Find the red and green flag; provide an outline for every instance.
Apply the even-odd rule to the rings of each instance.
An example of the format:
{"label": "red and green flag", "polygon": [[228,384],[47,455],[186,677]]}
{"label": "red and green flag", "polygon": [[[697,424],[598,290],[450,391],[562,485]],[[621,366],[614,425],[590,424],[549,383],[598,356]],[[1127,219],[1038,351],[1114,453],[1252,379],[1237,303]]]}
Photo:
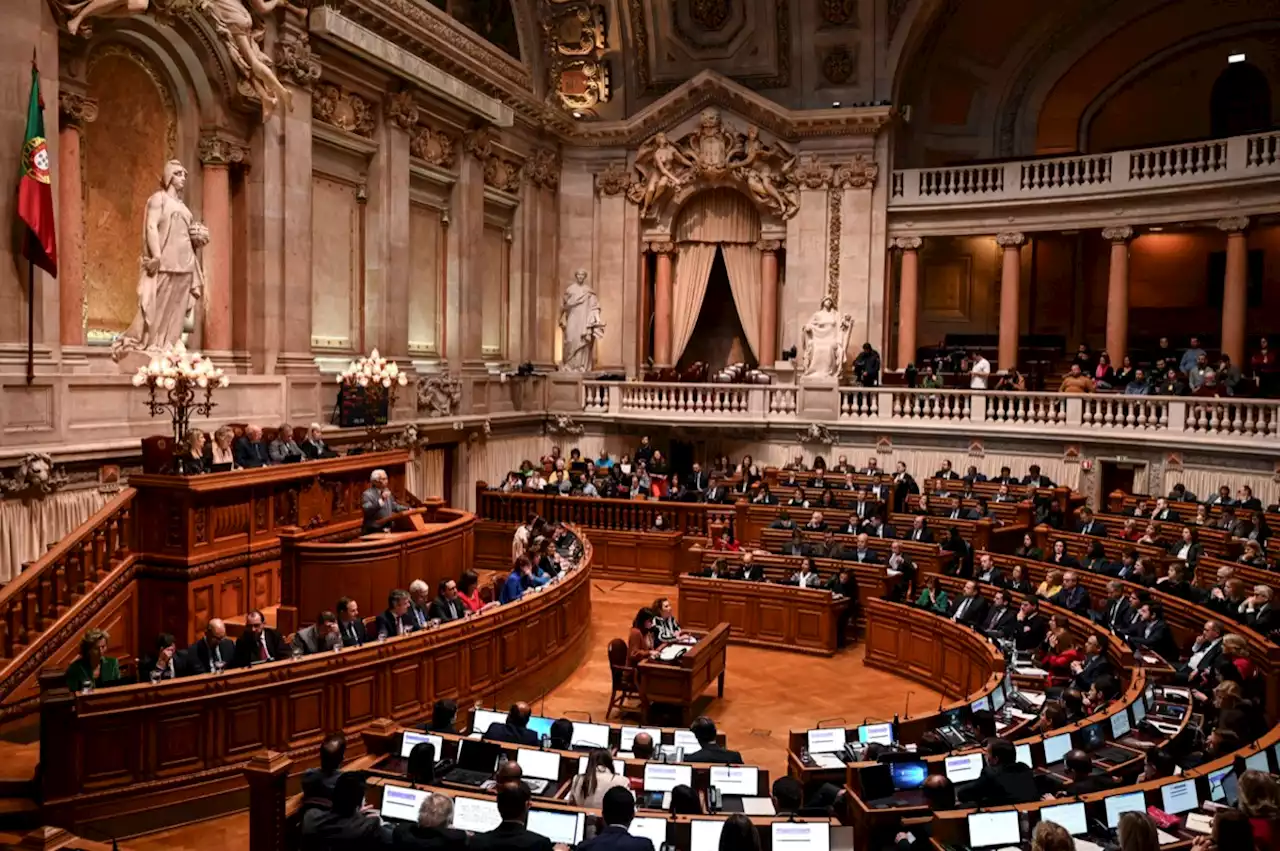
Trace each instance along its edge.
{"label": "red and green flag", "polygon": [[18,194],[18,214],[25,226],[23,236],[22,255],[32,263],[57,277],[57,258],[54,210],[51,182],[51,163],[44,130],[43,101],[40,92],[39,74],[33,58],[30,96]]}

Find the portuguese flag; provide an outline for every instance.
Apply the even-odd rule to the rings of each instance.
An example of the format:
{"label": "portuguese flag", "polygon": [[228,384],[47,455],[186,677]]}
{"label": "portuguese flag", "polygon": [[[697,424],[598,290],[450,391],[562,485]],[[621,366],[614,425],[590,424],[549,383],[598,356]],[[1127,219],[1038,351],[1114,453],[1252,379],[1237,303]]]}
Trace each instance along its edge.
{"label": "portuguese flag", "polygon": [[57,258],[51,178],[51,163],[44,130],[43,107],[38,70],[33,55],[30,97],[18,193],[18,214],[25,226],[23,236],[22,255],[32,263],[57,277]]}

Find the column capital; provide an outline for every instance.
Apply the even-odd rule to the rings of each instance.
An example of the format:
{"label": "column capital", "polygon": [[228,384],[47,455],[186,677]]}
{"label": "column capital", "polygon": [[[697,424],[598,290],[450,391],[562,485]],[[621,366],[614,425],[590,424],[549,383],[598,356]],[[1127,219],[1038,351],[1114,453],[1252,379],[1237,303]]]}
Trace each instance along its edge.
{"label": "column capital", "polygon": [[1103,238],[1109,242],[1114,243],[1124,243],[1130,240],[1134,234],[1134,229],[1130,226],[1125,225],[1104,228],[1101,233]]}
{"label": "column capital", "polygon": [[922,245],[923,239],[918,236],[900,236],[892,239],[890,245],[891,248],[903,251],[917,251]]}
{"label": "column capital", "polygon": [[198,148],[200,163],[205,166],[212,166],[247,165],[249,161],[249,148],[240,142],[221,136],[212,134],[200,137]]}
{"label": "column capital", "polygon": [[760,252],[775,252],[781,249],[782,245],[782,241],[777,239],[761,239],[754,245]]}
{"label": "column capital", "polygon": [[675,249],[675,244],[668,240],[667,241],[653,242],[649,242],[649,250],[653,253],[662,255],[674,253]]}
{"label": "column capital", "polygon": [[407,132],[411,132],[418,122],[419,116],[419,111],[412,92],[407,90],[392,93],[387,96],[384,105],[384,112],[394,125]]}
{"label": "column capital", "polygon": [[61,125],[82,128],[84,124],[95,122],[98,115],[98,101],[75,91],[59,91],[59,116]]}
{"label": "column capital", "polygon": [[1217,221],[1217,228],[1225,233],[1230,234],[1243,232],[1248,226],[1250,222],[1249,218],[1245,216],[1224,217]]}
{"label": "column capital", "polygon": [[1004,249],[1018,248],[1025,243],[1026,239],[1025,234],[1018,232],[1003,232],[996,235],[996,240],[997,244]]}

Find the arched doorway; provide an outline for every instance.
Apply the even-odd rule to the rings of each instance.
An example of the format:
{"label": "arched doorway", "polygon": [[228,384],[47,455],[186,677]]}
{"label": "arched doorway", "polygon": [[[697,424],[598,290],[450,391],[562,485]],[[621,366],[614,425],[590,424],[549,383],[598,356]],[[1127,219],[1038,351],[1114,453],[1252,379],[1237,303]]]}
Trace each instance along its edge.
{"label": "arched doorway", "polygon": [[1215,81],[1210,98],[1210,112],[1211,132],[1214,137],[1226,137],[1249,134],[1271,128],[1271,89],[1265,74],[1255,66],[1245,61],[1228,65]]}

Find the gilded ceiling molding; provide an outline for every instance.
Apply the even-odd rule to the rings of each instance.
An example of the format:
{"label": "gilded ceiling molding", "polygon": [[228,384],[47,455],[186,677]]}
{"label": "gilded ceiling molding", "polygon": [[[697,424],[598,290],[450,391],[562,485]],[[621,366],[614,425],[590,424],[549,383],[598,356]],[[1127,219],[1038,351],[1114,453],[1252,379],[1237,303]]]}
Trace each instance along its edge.
{"label": "gilded ceiling molding", "polygon": [[556,99],[563,108],[573,111],[589,110],[609,99],[611,94],[610,69],[605,57],[607,34],[604,17],[604,7],[588,0],[542,0],[540,13],[545,51],[549,58],[547,71],[549,97]]}
{"label": "gilded ceiling molding", "polygon": [[316,88],[312,101],[312,113],[314,119],[366,138],[372,138],[376,124],[374,105],[359,95],[348,91],[334,84],[324,82]]}

